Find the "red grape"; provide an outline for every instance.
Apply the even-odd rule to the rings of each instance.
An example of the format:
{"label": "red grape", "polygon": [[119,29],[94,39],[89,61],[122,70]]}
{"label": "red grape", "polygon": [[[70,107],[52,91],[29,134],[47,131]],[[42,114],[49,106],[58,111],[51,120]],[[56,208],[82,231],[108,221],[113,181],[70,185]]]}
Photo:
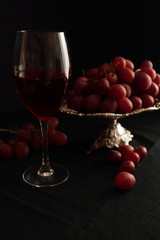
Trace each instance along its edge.
{"label": "red grape", "polygon": [[88,81],[83,79],[81,77],[77,79],[76,78],[75,82],[74,82],[72,87],[75,92],[79,93],[83,93],[87,90],[88,86]]}
{"label": "red grape", "polygon": [[111,72],[107,74],[107,80],[109,81],[110,85],[116,84],[118,81],[118,79],[117,74]]}
{"label": "red grape", "polygon": [[122,57],[116,57],[114,58],[112,63],[114,67],[116,70],[117,71],[121,71],[124,67],[125,69],[126,63],[126,62],[124,58]]}
{"label": "red grape", "polygon": [[122,83],[121,85],[126,89],[126,97],[130,97],[130,96],[132,92],[131,88],[129,84]]}
{"label": "red grape", "polygon": [[96,89],[96,93],[97,93],[101,96],[103,96],[107,94],[108,92],[108,90],[110,86],[109,82],[106,78],[103,78],[99,79],[96,83],[95,87]]}
{"label": "red grape", "polygon": [[130,145],[121,145],[120,147],[119,145],[118,151],[121,152],[122,156],[127,153],[131,151],[133,152],[134,151],[134,147]]}
{"label": "red grape", "polygon": [[101,77],[105,77],[106,75],[106,73],[108,73],[112,72],[112,68],[110,64],[109,63],[105,63],[101,65],[98,69],[98,75]]}
{"label": "red grape", "polygon": [[142,68],[142,71],[149,75],[153,81],[156,77],[156,71],[152,68],[148,67],[144,67],[146,68]]}
{"label": "red grape", "polygon": [[78,94],[74,96],[71,103],[70,102],[70,107],[75,110],[77,111],[81,111],[83,106],[84,96],[82,94]]}
{"label": "red grape", "polygon": [[158,86],[160,83],[160,74],[156,73],[156,76],[154,80],[152,81],[155,82]]}
{"label": "red grape", "polygon": [[25,158],[29,155],[29,148],[27,144],[28,143],[26,143],[22,141],[18,141],[20,142],[16,142],[14,146],[15,155],[19,158],[22,158],[20,159]]}
{"label": "red grape", "polygon": [[156,97],[156,99],[160,100],[160,88],[159,86],[159,91]]}
{"label": "red grape", "polygon": [[99,106],[100,112],[104,113],[108,113],[106,112],[111,113],[115,113],[117,110],[117,102],[114,100],[110,98],[105,98],[100,104],[100,108]]}
{"label": "red grape", "polygon": [[126,95],[126,89],[120,84],[116,84],[112,85],[109,89],[108,94],[111,98],[115,100],[119,100],[125,97]]}
{"label": "red grape", "polygon": [[14,146],[17,141],[16,137],[12,138],[11,138],[8,143],[10,145],[13,147],[14,147]]}
{"label": "red grape", "polygon": [[150,107],[154,105],[154,99],[151,95],[147,94],[141,94],[140,97],[142,101],[142,105],[145,109],[146,108]]}
{"label": "red grape", "polygon": [[132,71],[134,69],[134,65],[132,61],[128,59],[125,59],[126,63],[126,67],[130,68]]}
{"label": "red grape", "polygon": [[149,60],[145,60],[141,62],[140,67],[141,69],[147,67],[153,68],[153,63]]}
{"label": "red grape", "polygon": [[142,101],[140,97],[136,96],[132,96],[131,99],[130,99],[133,105],[133,110],[139,109],[142,108]]}
{"label": "red grape", "polygon": [[96,112],[99,106],[99,103],[100,101],[98,97],[100,97],[96,94],[91,94],[89,95],[84,98],[84,102],[83,106],[84,104],[84,109],[89,112]]}
{"label": "red grape", "polygon": [[0,145],[3,143],[5,143],[1,138],[0,141]]}
{"label": "red grape", "polygon": [[127,172],[132,173],[135,171],[135,164],[132,162],[134,161],[128,160],[124,161],[123,161],[119,167],[119,171],[122,172],[123,171]]}
{"label": "red grape", "polygon": [[33,148],[33,149],[38,150],[40,150],[42,147],[42,138],[40,133],[34,133],[32,136],[31,144]]}
{"label": "red grape", "polygon": [[98,103],[102,102],[101,101],[101,97],[97,94],[93,94],[97,99]]}
{"label": "red grape", "polygon": [[35,128],[34,124],[30,123],[31,122],[27,122],[23,124],[22,128],[27,130],[27,131],[31,132],[35,130]]}
{"label": "red grape", "polygon": [[113,163],[119,163],[121,161],[122,157],[122,155],[119,151],[115,150],[108,150],[107,155],[106,153],[106,158],[108,162]]}
{"label": "red grape", "polygon": [[114,179],[116,187],[122,190],[126,190],[131,188],[135,185],[136,181],[136,180],[133,174],[126,172],[119,172],[115,177],[115,179]]}
{"label": "red grape", "polygon": [[23,128],[18,130],[16,135],[18,140],[21,141],[25,141],[23,142],[29,143],[31,140],[31,133],[25,129]]}
{"label": "red grape", "polygon": [[141,92],[143,92],[148,89],[150,88],[152,81],[149,75],[141,71],[137,71],[139,72],[136,72],[135,77],[133,84],[136,89],[137,90]]}
{"label": "red grape", "polygon": [[157,96],[158,92],[159,94],[159,89],[158,85],[154,82],[153,81],[150,87],[146,92],[148,94],[154,97]]}
{"label": "red grape", "polygon": [[131,161],[136,165],[139,163],[140,159],[140,157],[138,153],[134,151],[131,151],[123,155],[123,160],[125,161],[130,160]]}
{"label": "red grape", "polygon": [[139,146],[135,148],[135,152],[139,154],[140,158],[141,159],[142,159],[147,156],[147,148],[143,146]]}
{"label": "red grape", "polygon": [[126,67],[124,68],[118,73],[118,77],[121,83],[125,83],[129,84],[132,83],[135,77],[135,73],[129,68]]}
{"label": "red grape", "polygon": [[12,159],[14,155],[14,151],[12,146],[10,144],[2,143],[0,145],[0,157],[4,159],[8,160]]}
{"label": "red grape", "polygon": [[50,129],[54,129],[58,126],[59,122],[58,118],[56,117],[51,117],[48,121],[48,128]]}
{"label": "red grape", "polygon": [[86,73],[86,77],[89,79],[96,79],[98,74],[98,68],[93,68],[89,69]]}
{"label": "red grape", "polygon": [[54,144],[55,130],[56,129],[49,129],[48,132],[48,146],[52,146]]}
{"label": "red grape", "polygon": [[66,101],[68,106],[71,106],[72,105],[72,101],[75,96],[77,95],[75,91],[73,90],[71,90],[67,93],[66,97]]}
{"label": "red grape", "polygon": [[54,136],[54,144],[56,144],[58,146],[64,146],[67,142],[67,135],[64,133],[60,131],[56,130]]}
{"label": "red grape", "polygon": [[120,113],[128,113],[132,111],[133,107],[133,105],[130,99],[126,97],[123,98],[117,101],[118,109]]}

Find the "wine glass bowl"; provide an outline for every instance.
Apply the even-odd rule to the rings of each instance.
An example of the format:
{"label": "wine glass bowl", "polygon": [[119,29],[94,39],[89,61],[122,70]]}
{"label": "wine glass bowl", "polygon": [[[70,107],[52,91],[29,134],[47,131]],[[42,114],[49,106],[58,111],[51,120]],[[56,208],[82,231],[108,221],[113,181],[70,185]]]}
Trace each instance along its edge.
{"label": "wine glass bowl", "polygon": [[23,179],[28,183],[34,186],[41,187],[47,187],[57,185],[65,181],[68,177],[68,170],[62,166],[50,163],[48,152],[48,121],[58,110],[64,98],[70,82],[71,74],[71,66],[69,52],[64,31],[63,32],[32,30],[23,30],[17,32],[15,44],[14,57],[14,80],[17,92],[22,101],[35,116],[39,119],[40,123],[42,138],[42,162],[40,166],[32,166],[23,173]]}

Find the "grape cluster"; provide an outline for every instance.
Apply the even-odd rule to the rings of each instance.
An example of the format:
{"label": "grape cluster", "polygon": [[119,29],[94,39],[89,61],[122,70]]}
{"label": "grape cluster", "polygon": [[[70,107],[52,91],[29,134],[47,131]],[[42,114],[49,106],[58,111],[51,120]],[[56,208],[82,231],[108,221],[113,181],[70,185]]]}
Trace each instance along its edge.
{"label": "grape cluster", "polygon": [[78,78],[74,81],[72,87],[66,96],[66,100],[68,107],[77,111],[85,112],[90,113],[96,112],[109,113],[128,113],[132,111],[137,109],[150,107],[154,105],[156,99],[160,100],[160,75],[155,70],[151,61],[149,60],[145,60],[140,64],[140,68],[136,70],[132,61],[128,59],[121,57],[115,57],[112,62],[103,64],[97,68],[93,68],[88,70],[85,75]]}
{"label": "grape cluster", "polygon": [[135,148],[133,146],[129,145],[122,145],[116,150],[108,150],[107,155],[106,153],[106,158],[109,163],[120,163],[119,167],[119,171],[116,175],[114,179],[116,187],[122,190],[126,190],[129,189],[135,185],[136,181],[135,177],[134,177],[133,173],[135,170],[136,165],[147,155],[147,149],[143,146],[139,146]]}
{"label": "grape cluster", "polygon": [[[36,129],[35,125],[29,122],[27,122],[23,124],[22,128],[19,129],[15,131],[8,129],[1,129],[1,131],[9,132],[14,134],[14,137],[10,139],[7,143],[0,139],[0,158],[8,160],[13,158],[15,156],[21,159],[26,158],[30,153],[30,148],[34,149],[35,150],[40,150],[42,147],[42,141],[40,129]],[[62,146],[66,144],[67,140],[67,135],[64,133],[56,129],[59,123],[59,121],[57,117],[52,117],[49,119],[48,126],[48,141],[49,147],[53,145]]]}

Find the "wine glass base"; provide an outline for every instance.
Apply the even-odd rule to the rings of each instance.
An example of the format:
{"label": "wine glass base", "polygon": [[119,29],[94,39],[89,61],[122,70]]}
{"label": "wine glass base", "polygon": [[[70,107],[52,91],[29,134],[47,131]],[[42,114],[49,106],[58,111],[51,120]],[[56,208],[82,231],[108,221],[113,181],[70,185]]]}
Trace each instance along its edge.
{"label": "wine glass base", "polygon": [[23,176],[22,174],[23,179],[26,183],[35,187],[40,187],[38,188],[47,187],[53,187],[61,184],[67,180],[69,176],[69,171],[64,166],[57,164],[51,164],[52,169],[54,170],[53,175],[49,176],[42,176],[38,174],[38,171],[40,167],[40,165],[36,165],[32,166],[24,171]]}

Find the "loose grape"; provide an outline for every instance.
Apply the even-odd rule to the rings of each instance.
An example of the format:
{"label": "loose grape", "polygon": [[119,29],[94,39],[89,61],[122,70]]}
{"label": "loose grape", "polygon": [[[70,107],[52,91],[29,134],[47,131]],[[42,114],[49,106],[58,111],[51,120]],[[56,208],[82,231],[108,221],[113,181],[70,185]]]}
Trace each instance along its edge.
{"label": "loose grape", "polygon": [[105,113],[115,113],[117,110],[117,102],[114,100],[110,98],[105,98],[100,104],[100,108],[99,106],[100,112]]}
{"label": "loose grape", "polygon": [[108,150],[106,156],[106,160],[111,163],[119,163],[121,161],[122,157],[122,155],[119,151],[115,150]]}
{"label": "loose grape", "polygon": [[0,141],[0,145],[3,143],[5,143],[1,138]]}
{"label": "loose grape", "polygon": [[117,71],[121,71],[124,67],[125,69],[126,63],[126,62],[124,58],[122,57],[116,57],[112,60],[114,61],[112,62],[114,67],[116,70]]}
{"label": "loose grape", "polygon": [[16,135],[18,140],[21,141],[25,141],[23,142],[29,143],[31,140],[31,133],[25,129],[23,128],[18,130]]}
{"label": "loose grape", "polygon": [[48,129],[48,145],[51,146],[54,144],[55,133],[55,129]]}
{"label": "loose grape", "polygon": [[17,141],[16,137],[14,137],[10,139],[8,143],[10,145],[13,147],[14,147],[14,146]]}
{"label": "loose grape", "polygon": [[119,167],[119,171],[122,172],[123,171],[127,172],[132,173],[135,171],[135,163],[134,165],[133,161],[127,160],[128,161],[123,161]]}
{"label": "loose grape", "polygon": [[133,152],[134,151],[134,147],[130,145],[121,145],[120,147],[119,145],[118,151],[121,152],[122,156],[127,153],[131,151]]}
{"label": "loose grape", "polygon": [[18,141],[20,142],[16,142],[14,148],[15,154],[18,158],[22,159],[27,157],[28,156],[30,151],[29,152],[29,148],[27,144],[28,143],[26,143],[22,141]]}
{"label": "loose grape", "polygon": [[31,146],[34,148],[32,149],[39,150],[42,148],[42,138],[40,133],[35,133],[32,135]]}
{"label": "loose grape", "polygon": [[141,71],[137,71],[139,72],[136,72],[135,77],[133,84],[136,89],[137,90],[141,92],[143,92],[150,88],[152,82],[151,77],[147,74]]}
{"label": "loose grape", "polygon": [[28,130],[26,131],[32,132],[36,129],[35,128],[34,124],[30,123],[31,122],[27,122],[23,124],[22,128]]}
{"label": "loose grape", "polygon": [[126,89],[120,84],[115,84],[111,86],[108,91],[108,94],[111,98],[115,100],[119,100],[125,97],[126,95]]}
{"label": "loose grape", "polygon": [[0,157],[3,159],[9,160],[13,158],[14,154],[14,152],[13,148],[10,144],[2,143],[0,145]]}
{"label": "loose grape", "polygon": [[67,135],[64,133],[60,131],[56,130],[55,132],[54,139],[54,144],[56,144],[58,146],[64,146],[67,142]]}
{"label": "loose grape", "polygon": [[140,157],[138,153],[134,151],[131,151],[123,155],[123,160],[126,161],[130,160],[131,161],[136,165],[139,163],[140,159]]}
{"label": "loose grape", "polygon": [[56,117],[51,117],[48,121],[48,128],[50,129],[54,129],[58,126],[59,122],[58,118]]}
{"label": "loose grape", "polygon": [[136,180],[133,174],[126,172],[122,171],[124,172],[120,172],[116,175],[114,180],[116,187],[122,190],[126,190],[131,188],[135,185],[136,181]]}
{"label": "loose grape", "polygon": [[123,98],[117,101],[118,109],[120,113],[128,113],[132,111],[133,109],[133,105],[130,99],[126,97]]}
{"label": "loose grape", "polygon": [[135,148],[135,152],[139,154],[140,158],[141,159],[142,159],[147,156],[147,148],[143,146],[139,146]]}
{"label": "loose grape", "polygon": [[118,77],[121,83],[125,83],[129,84],[132,83],[135,77],[135,73],[129,68],[126,67],[124,68],[118,73]]}
{"label": "loose grape", "polygon": [[131,99],[130,99],[133,105],[133,110],[139,109],[142,108],[142,101],[140,97],[136,96],[132,96]]}

